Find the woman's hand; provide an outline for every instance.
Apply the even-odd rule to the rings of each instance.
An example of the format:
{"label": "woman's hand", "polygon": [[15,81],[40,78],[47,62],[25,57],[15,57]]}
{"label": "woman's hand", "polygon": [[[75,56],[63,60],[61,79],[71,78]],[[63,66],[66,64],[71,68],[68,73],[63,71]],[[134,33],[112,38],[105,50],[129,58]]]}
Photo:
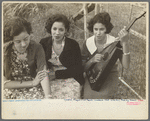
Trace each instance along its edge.
{"label": "woman's hand", "polygon": [[124,29],[127,27],[124,27],[118,34],[119,37],[121,42],[121,45],[126,44],[127,44],[129,39],[128,34],[128,32]]}
{"label": "woman's hand", "polygon": [[44,70],[38,72],[35,78],[32,83],[34,85],[32,86],[37,86],[46,76],[47,78],[47,71],[45,66],[44,69]]}
{"label": "woman's hand", "polygon": [[103,59],[104,55],[100,54],[97,54],[90,60],[92,64],[93,63],[99,62]]}

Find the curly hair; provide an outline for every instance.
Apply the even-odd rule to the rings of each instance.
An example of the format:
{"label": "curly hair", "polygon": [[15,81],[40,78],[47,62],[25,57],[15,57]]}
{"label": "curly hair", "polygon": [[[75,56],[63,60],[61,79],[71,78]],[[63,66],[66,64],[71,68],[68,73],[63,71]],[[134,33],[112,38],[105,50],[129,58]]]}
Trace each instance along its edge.
{"label": "curly hair", "polygon": [[26,20],[22,18],[18,17],[12,17],[14,18],[10,18],[5,21],[4,28],[4,42],[7,42],[13,40],[14,36],[16,36],[20,34],[21,32],[25,31],[29,34],[31,34],[32,30],[32,28],[30,22],[29,22]]}
{"label": "curly hair", "polygon": [[47,31],[47,32],[51,34],[51,29],[54,23],[57,22],[62,22],[64,25],[66,30],[69,31],[70,26],[70,22],[66,16],[62,14],[54,14],[56,15],[52,15],[47,21],[45,27]]}
{"label": "curly hair", "polygon": [[96,14],[89,22],[88,25],[88,27],[87,27],[90,32],[93,32],[93,28],[94,24],[99,23],[103,23],[101,24],[105,25],[106,29],[106,33],[105,31],[106,34],[110,33],[113,27],[112,23],[111,22],[110,23],[111,19],[110,15],[106,12],[104,12]]}

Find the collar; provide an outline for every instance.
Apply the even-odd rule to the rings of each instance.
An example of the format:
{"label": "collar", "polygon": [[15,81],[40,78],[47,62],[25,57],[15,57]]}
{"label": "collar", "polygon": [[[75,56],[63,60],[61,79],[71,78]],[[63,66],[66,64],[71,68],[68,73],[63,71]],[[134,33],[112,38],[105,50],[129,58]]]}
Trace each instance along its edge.
{"label": "collar", "polygon": [[[95,36],[91,36],[91,37],[87,39],[86,44],[87,48],[91,54],[92,55],[97,49],[97,47],[96,47],[94,39],[95,39]],[[105,45],[104,43],[104,48],[105,48],[109,45],[115,41],[115,37],[112,36],[108,34],[106,34],[107,39]]]}

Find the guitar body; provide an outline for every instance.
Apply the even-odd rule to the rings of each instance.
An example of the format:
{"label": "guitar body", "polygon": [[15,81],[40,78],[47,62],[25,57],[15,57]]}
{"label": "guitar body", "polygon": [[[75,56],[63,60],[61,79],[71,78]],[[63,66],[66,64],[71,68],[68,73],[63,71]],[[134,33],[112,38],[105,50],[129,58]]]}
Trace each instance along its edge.
{"label": "guitar body", "polygon": [[112,46],[111,44],[111,49],[113,46],[113,50],[109,54],[106,60],[102,62],[97,63],[92,67],[88,70],[91,70],[86,73],[88,78],[88,80],[90,84],[92,90],[99,91],[101,87],[107,78],[116,62],[118,59],[118,58],[122,56],[122,50],[121,50],[116,47],[116,43],[115,42]]}

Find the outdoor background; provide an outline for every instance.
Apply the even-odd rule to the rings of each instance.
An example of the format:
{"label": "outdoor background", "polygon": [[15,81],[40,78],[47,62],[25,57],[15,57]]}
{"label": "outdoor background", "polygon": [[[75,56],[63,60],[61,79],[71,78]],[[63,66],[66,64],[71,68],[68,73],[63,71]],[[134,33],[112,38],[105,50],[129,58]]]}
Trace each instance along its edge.
{"label": "outdoor background", "polygon": [[[26,18],[29,22],[30,20],[33,30],[33,39],[38,42],[43,38],[49,36],[45,29],[45,24],[47,19],[52,15],[57,13],[61,13],[67,16],[71,21],[71,28],[68,36],[74,39],[78,42],[81,47],[84,40],[85,42],[84,31],[84,19],[82,18],[79,20],[75,21],[71,20],[72,16],[76,14],[81,8],[82,10],[83,4],[81,3],[3,3],[3,24],[5,24],[5,21],[10,18],[8,17],[15,16],[20,16]],[[128,70],[124,70],[123,77],[124,75],[124,79],[138,94],[145,99],[146,97],[146,40],[130,34],[130,38],[129,43],[130,43],[131,61],[130,67]],[[112,3],[105,3],[101,3],[102,7],[101,8],[102,11],[105,11],[109,13],[111,17],[111,22],[113,23],[114,27],[111,33],[110,34],[116,37],[117,37],[118,32],[125,26],[126,26],[129,21],[129,19],[131,19],[140,13],[143,9],[143,7],[146,7],[145,4],[140,4],[140,7],[138,4],[135,6],[131,6],[131,4],[127,3],[120,4]],[[115,97],[117,99],[138,99],[138,97],[131,91],[121,82],[119,82],[118,85],[118,90]],[[146,25],[146,17],[143,17],[137,21],[136,22],[133,26],[132,29],[145,36],[146,36],[146,27],[149,25]],[[87,17],[87,21],[94,16],[95,12],[94,10],[88,14]],[[89,36],[93,35],[90,32]],[[132,8],[132,12],[131,14],[131,10]]]}

